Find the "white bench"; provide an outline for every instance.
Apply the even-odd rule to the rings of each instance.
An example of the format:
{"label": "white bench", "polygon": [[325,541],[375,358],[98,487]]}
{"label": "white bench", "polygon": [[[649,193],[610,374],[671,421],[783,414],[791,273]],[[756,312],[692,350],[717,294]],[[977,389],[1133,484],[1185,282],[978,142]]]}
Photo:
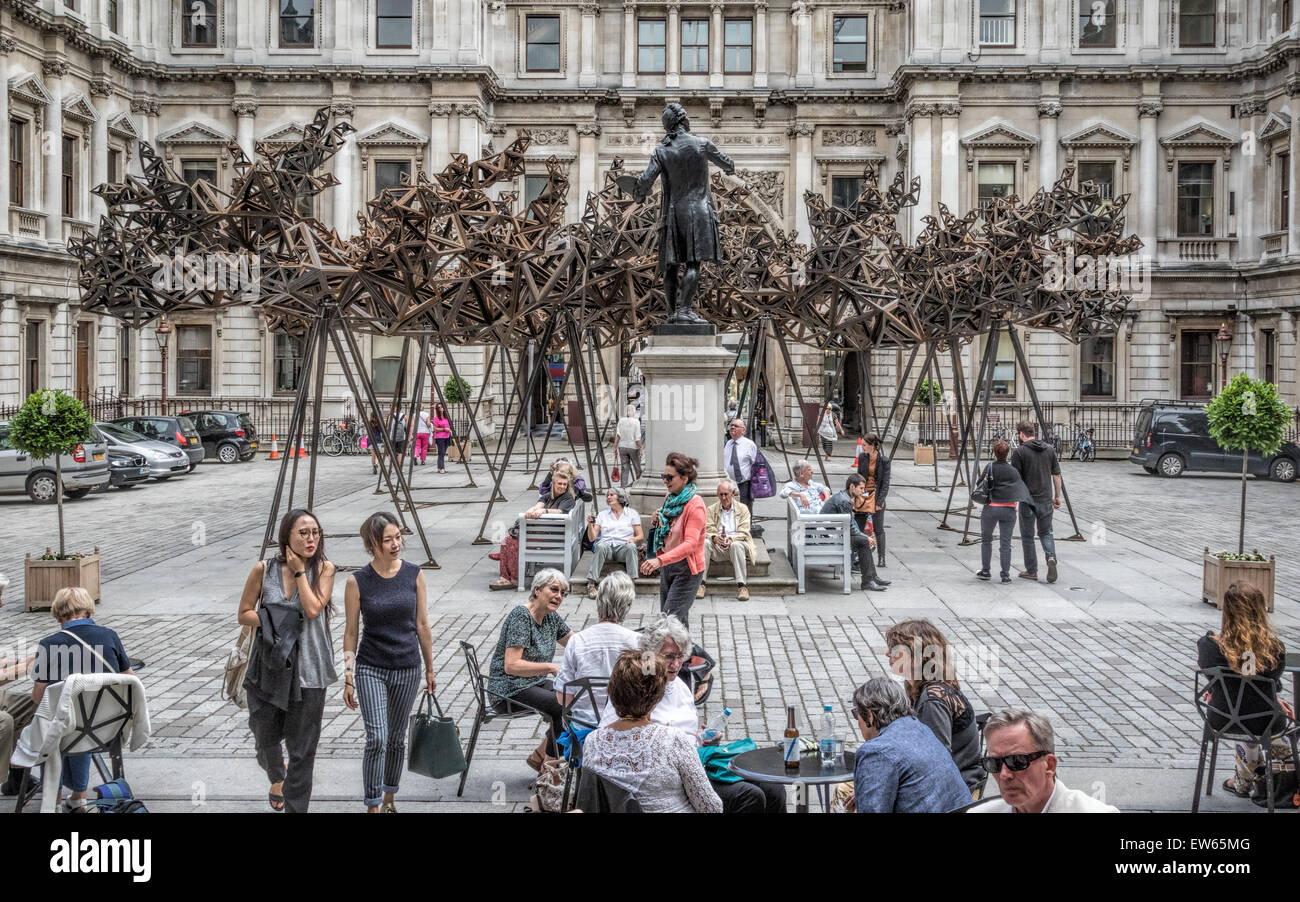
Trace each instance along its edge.
{"label": "white bench", "polygon": [[585,524],[585,504],[580,498],[568,514],[543,514],[540,518],[531,519],[520,515],[517,520],[518,530],[518,592],[526,589],[526,565],[532,563],[554,567],[562,572],[566,578],[571,577],[582,554],[581,538]]}
{"label": "white bench", "polygon": [[843,567],[843,594],[851,594],[851,567],[850,514],[805,514],[792,497],[787,506],[787,555],[796,574],[798,594],[805,594],[805,570],[808,565]]}

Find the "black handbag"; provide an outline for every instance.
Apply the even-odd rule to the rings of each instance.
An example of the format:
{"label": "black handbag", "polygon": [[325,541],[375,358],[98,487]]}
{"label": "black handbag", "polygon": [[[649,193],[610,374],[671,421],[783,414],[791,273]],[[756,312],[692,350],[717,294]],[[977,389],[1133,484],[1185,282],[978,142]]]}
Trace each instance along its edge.
{"label": "black handbag", "polygon": [[[1275,771],[1273,775],[1273,800],[1275,809],[1292,809],[1300,807],[1300,786],[1297,781],[1297,771]],[[1267,786],[1262,766],[1256,771],[1256,781],[1254,785],[1251,800],[1256,806],[1268,808]]]}
{"label": "black handbag", "polygon": [[[440,705],[433,693],[426,693],[420,707],[410,718],[408,741],[408,771],[436,779],[459,774],[466,769],[466,762],[460,745],[459,732],[453,720],[443,715]],[[432,713],[436,706],[437,714]]]}
{"label": "black handbag", "polygon": [[993,481],[990,463],[981,474],[974,487],[971,492],[971,500],[978,504],[988,504],[990,500],[990,496],[993,489]]}

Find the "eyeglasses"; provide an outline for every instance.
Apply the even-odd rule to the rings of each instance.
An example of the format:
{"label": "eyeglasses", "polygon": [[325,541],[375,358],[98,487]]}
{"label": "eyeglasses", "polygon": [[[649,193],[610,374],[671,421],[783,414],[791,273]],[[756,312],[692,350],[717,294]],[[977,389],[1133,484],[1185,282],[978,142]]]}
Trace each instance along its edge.
{"label": "eyeglasses", "polygon": [[670,482],[677,478],[678,478],[678,474],[674,473],[670,474],[669,473],[661,474],[661,479],[666,483]]}
{"label": "eyeglasses", "polygon": [[666,654],[662,655],[666,662],[672,663],[673,662],[684,662],[688,657],[684,654],[679,653],[677,654]]}
{"label": "eyeglasses", "polygon": [[718,497],[723,498],[731,497],[734,494],[731,492],[723,491],[717,493]]}
{"label": "eyeglasses", "polygon": [[302,529],[297,532],[298,536],[303,539],[319,538],[322,534],[321,530],[317,529]]}
{"label": "eyeglasses", "polygon": [[1000,773],[1004,764],[1010,772],[1020,772],[1025,770],[1035,761],[1050,753],[1041,750],[1028,754],[1015,754],[1004,756],[988,756],[980,758],[980,763],[987,773],[994,775]]}

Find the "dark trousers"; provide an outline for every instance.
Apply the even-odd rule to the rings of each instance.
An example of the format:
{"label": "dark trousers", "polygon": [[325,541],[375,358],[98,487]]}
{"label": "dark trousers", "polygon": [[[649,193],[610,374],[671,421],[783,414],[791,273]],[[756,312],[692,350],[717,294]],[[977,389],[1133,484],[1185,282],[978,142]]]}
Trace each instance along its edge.
{"label": "dark trousers", "polygon": [[982,538],[981,559],[983,572],[989,572],[991,563],[993,534],[996,526],[999,530],[1001,576],[1009,576],[1012,554],[1012,536],[1016,520],[1016,509],[1012,507],[999,507],[985,504],[980,518]]}
{"label": "dark trousers", "polygon": [[[547,680],[534,686],[518,691],[508,699],[498,700],[495,704],[496,709],[503,713],[511,713],[527,707],[540,711],[549,721],[546,743],[546,754],[552,757],[560,757],[555,740],[563,731],[561,719],[563,706],[557,699],[553,681]],[[511,703],[516,701],[522,704],[516,705]]]}
{"label": "dark trousers", "polygon": [[[321,728],[326,688],[312,689],[302,688],[300,699],[291,702],[286,712],[252,691],[248,693],[249,724],[255,740],[258,762],[272,783],[282,782],[286,812],[307,814],[312,792],[314,761]],[[286,770],[284,752],[288,751],[288,765]]]}
{"label": "dark trousers", "polygon": [[445,462],[446,452],[450,443],[450,437],[434,438],[438,453],[438,469],[445,469]]}
{"label": "dark trousers", "polygon": [[688,624],[689,611],[703,577],[703,571],[697,574],[691,574],[687,561],[683,559],[663,566],[660,570],[660,589],[661,611],[676,616],[684,625]]}
{"label": "dark trousers", "polygon": [[1034,539],[1036,533],[1041,542],[1045,556],[1052,559],[1056,556],[1052,526],[1054,507],[1050,498],[1044,501],[1022,502],[1019,507],[1019,520],[1026,572],[1037,573],[1037,557]]}
{"label": "dark trousers", "polygon": [[884,522],[885,518],[885,511],[878,508],[872,515],[872,521],[874,530],[874,534],[877,543],[876,550],[880,563],[883,564],[885,560],[886,540],[886,534]]}
{"label": "dark trousers", "polygon": [[784,785],[776,783],[741,781],[728,783],[710,780],[711,786],[722,801],[724,814],[786,813],[786,794]]}
{"label": "dark trousers", "polygon": [[746,480],[742,482],[736,482],[738,500],[751,512],[751,536],[758,537],[763,534],[763,528],[758,522],[754,507],[754,500],[752,496],[752,480]]}
{"label": "dark trousers", "polygon": [[861,564],[863,575],[863,586],[877,578],[877,572],[868,535],[851,535],[850,539],[853,552],[857,554]]}

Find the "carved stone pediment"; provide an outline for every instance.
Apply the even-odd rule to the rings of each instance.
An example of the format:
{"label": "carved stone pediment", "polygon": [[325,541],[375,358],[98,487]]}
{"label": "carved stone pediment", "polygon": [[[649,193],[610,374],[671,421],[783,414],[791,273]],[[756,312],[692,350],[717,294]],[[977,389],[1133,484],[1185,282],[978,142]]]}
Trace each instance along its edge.
{"label": "carved stone pediment", "polygon": [[1138,142],[1135,138],[1112,126],[1103,124],[1095,124],[1079,130],[1061,139],[1060,143],[1065,149],[1065,160],[1067,164],[1074,162],[1079,150],[1098,149],[1118,151],[1122,159],[1123,168],[1127,171],[1130,167],[1132,151]]}
{"label": "carved stone pediment", "polygon": [[139,139],[139,134],[132,121],[127,113],[123,113],[109,122],[108,127],[109,132],[116,135],[133,141]]}
{"label": "carved stone pediment", "polygon": [[78,93],[64,99],[62,106],[64,116],[88,124],[92,124],[99,119],[99,114],[87,98],[83,95]]}
{"label": "carved stone pediment", "polygon": [[1230,161],[1230,149],[1240,143],[1239,139],[1220,130],[1204,120],[1192,124],[1178,132],[1159,141],[1165,152],[1166,171],[1172,171],[1176,156],[1190,152],[1210,153],[1222,159],[1223,169],[1227,171]]}
{"label": "carved stone pediment", "polygon": [[258,139],[258,143],[266,143],[272,145],[281,146],[295,144],[302,140],[304,125],[289,123],[278,128]]}
{"label": "carved stone pediment", "polygon": [[45,106],[53,99],[37,75],[31,73],[13,75],[9,80],[8,86],[9,94],[16,99],[22,100],[37,106]]}
{"label": "carved stone pediment", "polygon": [[1267,141],[1283,135],[1289,135],[1291,127],[1291,117],[1285,112],[1270,113],[1258,136],[1258,141]]}
{"label": "carved stone pediment", "polygon": [[1023,170],[1028,171],[1031,153],[1039,142],[1037,137],[1021,131],[1005,123],[996,123],[984,127],[968,134],[959,141],[965,149],[966,169],[973,172],[977,150],[999,150],[1021,159]]}
{"label": "carved stone pediment", "polygon": [[192,121],[183,124],[159,136],[158,143],[165,145],[212,145],[224,147],[234,140],[232,135],[222,133],[210,126]]}
{"label": "carved stone pediment", "polygon": [[428,141],[427,137],[394,122],[384,122],[356,136],[357,145],[368,146],[405,146],[409,147],[424,146]]}

